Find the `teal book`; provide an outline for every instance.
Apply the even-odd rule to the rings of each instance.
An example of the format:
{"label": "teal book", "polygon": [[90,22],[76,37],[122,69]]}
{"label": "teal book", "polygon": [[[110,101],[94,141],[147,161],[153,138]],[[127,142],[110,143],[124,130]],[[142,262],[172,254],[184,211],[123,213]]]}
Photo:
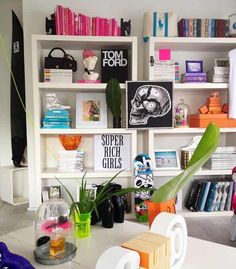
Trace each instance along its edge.
{"label": "teal book", "polygon": [[208,195],[211,184],[211,182],[210,181],[206,181],[204,185],[203,192],[203,194],[201,198],[200,203],[199,211],[204,211],[204,209]]}
{"label": "teal book", "polygon": [[213,209],[216,202],[217,197],[217,193],[218,183],[217,181],[212,180],[211,185],[207,199],[206,204],[204,210],[204,211],[209,212],[211,212],[215,210]]}

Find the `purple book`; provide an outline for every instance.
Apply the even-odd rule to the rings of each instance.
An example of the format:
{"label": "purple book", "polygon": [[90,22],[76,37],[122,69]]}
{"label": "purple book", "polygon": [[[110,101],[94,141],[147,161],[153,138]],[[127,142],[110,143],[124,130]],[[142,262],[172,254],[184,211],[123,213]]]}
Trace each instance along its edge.
{"label": "purple book", "polygon": [[202,76],[202,77],[206,76],[206,73],[204,72],[202,73],[184,73],[183,75],[186,77],[197,77]]}
{"label": "purple book", "polygon": [[207,78],[206,75],[199,75],[195,74],[194,76],[190,75],[192,76],[189,76],[185,74],[183,74],[182,77],[182,82],[205,82],[203,83],[207,82]]}

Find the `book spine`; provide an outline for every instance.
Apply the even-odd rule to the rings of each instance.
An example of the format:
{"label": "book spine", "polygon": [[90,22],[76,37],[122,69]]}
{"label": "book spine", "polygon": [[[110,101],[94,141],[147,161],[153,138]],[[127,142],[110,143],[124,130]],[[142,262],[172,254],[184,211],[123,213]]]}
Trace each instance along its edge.
{"label": "book spine", "polygon": [[189,20],[187,19],[185,19],[185,35],[183,36],[188,37],[189,37]]}
{"label": "book spine", "polygon": [[192,184],[188,197],[185,203],[185,207],[191,211],[194,211],[194,207],[196,198],[198,193],[198,186],[199,188],[198,182],[196,179]]}
{"label": "book spine", "polygon": [[199,181],[198,184],[198,188],[197,193],[194,204],[193,211],[194,212],[195,212],[199,211],[199,207],[198,205],[200,202],[200,197],[202,190],[203,186],[203,182]]}
{"label": "book spine", "polygon": [[207,212],[212,212],[213,210],[213,208],[217,194],[217,182],[212,182],[211,184],[211,188],[210,188],[206,203],[204,210]]}
{"label": "book spine", "polygon": [[211,182],[209,181],[207,181],[205,186],[202,198],[200,202],[200,206],[199,211],[204,211],[204,209],[208,195],[211,184]]}
{"label": "book spine", "polygon": [[220,211],[223,211],[225,207],[227,196],[229,191],[230,183],[231,182],[226,181],[224,185],[224,188],[222,197],[219,208]]}
{"label": "book spine", "polygon": [[60,18],[59,7],[57,4],[55,11],[55,17],[56,31],[56,35],[60,35]]}
{"label": "book spine", "polygon": [[61,6],[59,6],[59,19],[60,31],[60,35],[63,35],[64,31],[64,22],[63,24],[64,17],[64,13],[63,9],[65,9]]}
{"label": "book spine", "polygon": [[225,209],[226,211],[230,211],[231,207],[232,197],[233,196],[234,182],[232,181],[231,180],[229,190],[226,200]]}
{"label": "book spine", "polygon": [[197,37],[197,19],[193,19],[193,36],[196,37]]}
{"label": "book spine", "polygon": [[205,19],[201,19],[201,37],[205,37]]}
{"label": "book spine", "polygon": [[201,37],[201,19],[197,19],[197,37]]}
{"label": "book spine", "polygon": [[94,17],[92,17],[92,35],[95,36],[96,36],[96,18]]}
{"label": "book spine", "polygon": [[189,19],[189,37],[193,37],[194,36],[193,31],[194,33],[193,28],[193,19]]}
{"label": "book spine", "polygon": [[215,19],[211,19],[211,37],[216,37],[215,32]]}
{"label": "book spine", "polygon": [[209,19],[205,19],[205,37],[209,37],[208,31]]}
{"label": "book spine", "polygon": [[212,19],[207,20],[209,21],[208,26],[208,37],[211,37],[212,29],[211,24],[212,26]]}
{"label": "book spine", "polygon": [[178,35],[179,37],[183,37],[184,22],[184,19],[182,19],[178,22],[177,27],[178,25]]}

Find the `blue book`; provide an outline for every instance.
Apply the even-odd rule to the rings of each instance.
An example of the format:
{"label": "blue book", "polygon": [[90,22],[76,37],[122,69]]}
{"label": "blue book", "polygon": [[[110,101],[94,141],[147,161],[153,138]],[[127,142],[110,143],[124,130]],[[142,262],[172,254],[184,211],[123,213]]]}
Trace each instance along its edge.
{"label": "blue book", "polygon": [[64,109],[55,109],[51,110],[47,110],[45,111],[45,115],[52,116],[58,115],[62,116],[69,115],[69,111]]}
{"label": "blue book", "polygon": [[231,209],[232,197],[234,189],[234,181],[230,181],[230,184],[228,194],[226,200],[225,209],[226,211],[230,211]]}
{"label": "blue book", "polygon": [[209,191],[209,192],[205,206],[204,211],[208,212],[212,212],[217,198],[217,194],[218,182],[212,180],[211,185]]}
{"label": "blue book", "polygon": [[187,19],[185,19],[185,31],[184,35],[185,37],[189,37],[189,20]]}
{"label": "blue book", "polygon": [[211,37],[211,31],[212,27],[211,29],[212,19],[209,19],[208,28],[208,37]]}
{"label": "blue book", "polygon": [[48,129],[70,129],[71,127],[67,125],[50,125],[52,126],[46,125],[48,126],[44,126],[41,128]]}
{"label": "blue book", "polygon": [[202,195],[200,201],[199,211],[204,211],[204,209],[206,202],[210,187],[211,183],[210,181],[206,181],[203,187]]}
{"label": "blue book", "polygon": [[53,117],[49,118],[45,117],[43,118],[43,122],[71,122],[71,118],[69,117],[61,117],[63,118],[59,117],[55,117],[51,118]]}
{"label": "blue book", "polygon": [[215,37],[216,36],[215,33],[215,19],[211,19],[211,37]]}

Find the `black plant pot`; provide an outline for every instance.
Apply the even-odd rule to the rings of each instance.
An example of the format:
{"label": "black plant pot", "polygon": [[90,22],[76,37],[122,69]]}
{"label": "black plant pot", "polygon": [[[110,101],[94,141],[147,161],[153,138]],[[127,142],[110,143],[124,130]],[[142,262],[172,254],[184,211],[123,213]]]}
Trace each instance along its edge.
{"label": "black plant pot", "polygon": [[121,128],[121,117],[119,116],[114,116],[113,119],[113,128]]}

